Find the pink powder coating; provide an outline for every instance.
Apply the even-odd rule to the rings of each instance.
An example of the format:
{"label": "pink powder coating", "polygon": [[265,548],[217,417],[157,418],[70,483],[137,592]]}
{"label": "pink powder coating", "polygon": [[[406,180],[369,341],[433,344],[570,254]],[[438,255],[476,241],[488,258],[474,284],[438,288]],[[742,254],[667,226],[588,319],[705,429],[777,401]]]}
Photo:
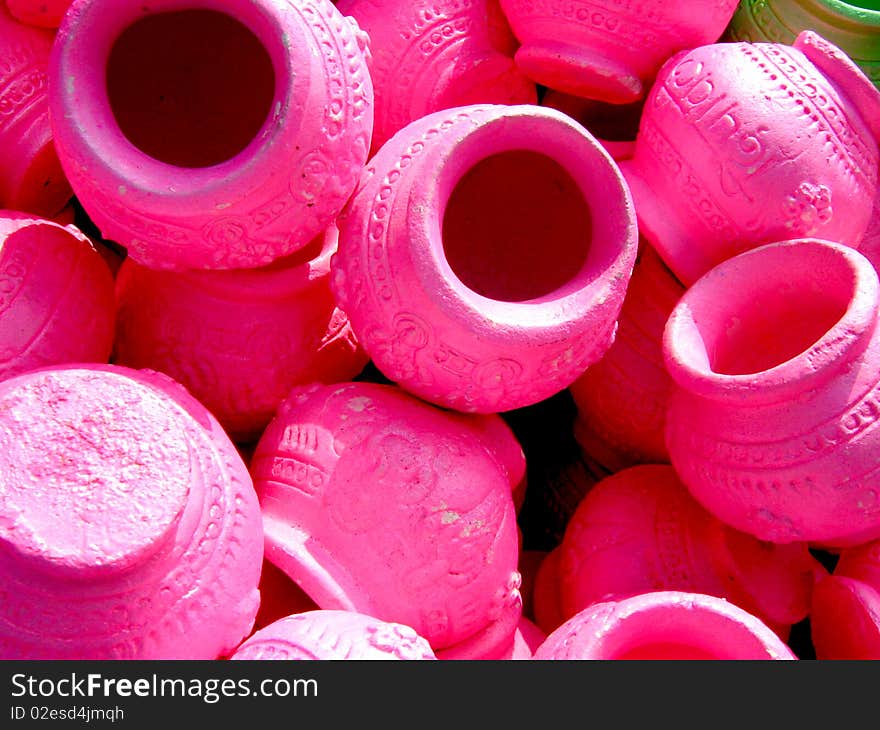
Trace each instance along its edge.
{"label": "pink powder coating", "polygon": [[112,275],[105,263],[88,239],[73,226],[65,227],[50,221],[8,211],[0,211],[0,380],[49,365],[77,362],[107,363],[111,353],[115,313]]}
{"label": "pink powder coating", "polygon": [[818,659],[880,659],[880,543],[875,542],[843,551],[832,575],[819,582],[815,587],[811,618],[812,639]]}
{"label": "pink powder coating", "polygon": [[333,610],[316,610],[282,619],[259,631],[246,641],[232,656],[231,660],[432,660],[436,658],[428,642],[407,625],[386,622],[356,612]]}
{"label": "pink powder coating", "polygon": [[623,4],[617,0],[593,0],[589,3],[556,4],[529,0],[501,0],[501,5],[522,46],[516,54],[516,63],[525,74],[547,87],[574,95],[620,104],[634,101],[642,96],[662,64],[677,51],[717,41],[737,8],[738,0],[691,0],[685,3],[656,0]]}
{"label": "pink powder coating", "polygon": [[309,246],[263,269],[172,272],[151,270],[127,259],[117,279],[118,321],[114,360],[120,364],[163,371],[187,387],[218,419],[236,441],[255,441],[293,386],[317,381],[336,382],[351,380],[368,362],[354,339],[345,314],[336,308],[329,284],[329,265],[339,234],[333,226]]}
{"label": "pink powder coating", "polygon": [[636,263],[620,316],[615,341],[604,357],[571,386],[571,392],[578,409],[575,434],[580,446],[590,456],[612,472],[640,463],[668,463],[669,457],[664,438],[665,417],[673,384],[663,364],[662,337],[667,320],[684,289],[649,245],[644,244]]}
{"label": "pink powder coating", "polygon": [[805,543],[780,546],[766,543],[730,528],[711,516],[692,498],[669,465],[646,465],[628,468],[601,482],[586,496],[570,522],[561,546],[558,587],[563,619],[568,619],[592,604],[655,590],[676,590],[719,596],[756,615],[785,639],[791,626],[807,617],[814,578],[823,569],[810,554]]}
{"label": "pink powder coating", "polygon": [[702,594],[673,591],[657,591],[636,596],[620,601],[599,603],[583,610],[550,635],[534,655],[536,660],[695,660],[792,660],[797,659],[777,635],[757,618],[722,599]]}
{"label": "pink powder coating", "polygon": [[501,459],[477,428],[468,428],[462,418],[429,406],[390,386],[354,383],[295,389],[261,439],[250,465],[264,514],[267,558],[293,578],[321,608],[355,611],[411,626],[437,650],[456,653],[456,658],[493,658],[508,645],[521,615],[515,515],[510,482]]}
{"label": "pink powder coating", "polygon": [[48,65],[54,36],[48,31],[19,23],[10,14],[4,3],[0,3],[0,87],[3,91],[0,97],[0,207],[29,212],[43,216],[51,216],[65,206],[73,193],[64,174],[54,145],[49,113],[48,86]]}
{"label": "pink powder coating", "polygon": [[631,199],[614,162],[585,130],[560,112],[533,106],[487,106],[463,107],[436,113],[403,128],[373,159],[339,222],[341,243],[333,262],[332,283],[338,302],[349,315],[359,341],[381,371],[410,392],[436,404],[466,412],[500,412],[536,403],[566,387],[609,348],[636,253],[637,236]]}
{"label": "pink powder coating", "polygon": [[259,602],[258,583],[263,550],[261,515],[251,480],[233,445],[210,413],[177,384],[160,374],[109,366],[74,366],[28,373],[0,383],[0,572],[4,600],[0,601],[0,658],[14,659],[214,659],[233,649],[250,631]]}
{"label": "pink powder coating", "polygon": [[137,0],[76,0],[58,33],[50,64],[52,120],[61,160],[77,195],[105,237],[123,244],[137,262],[155,269],[222,269],[260,267],[303,247],[330,225],[352,192],[368,154],[372,129],[372,87],[365,60],[367,38],[327,0],[161,0],[145,5]]}
{"label": "pink powder coating", "polygon": [[478,103],[517,104],[537,104],[536,86],[516,68],[513,59],[517,44],[496,0],[481,0],[477,2],[409,0],[342,0],[336,5],[342,13],[354,17],[371,39],[370,73],[375,91],[375,120],[372,147],[374,153],[398,130],[428,114],[445,109]]}
{"label": "pink powder coating", "polygon": [[666,366],[677,385],[667,417],[667,443],[674,467],[694,497],[721,520],[760,539],[780,543],[803,541],[837,545],[860,544],[880,535],[880,503],[876,489],[880,436],[877,401],[880,384],[880,334],[877,330],[878,277],[868,260],[852,248],[816,239],[804,239],[768,245],[740,255],[716,267],[686,292],[669,319],[664,338]]}
{"label": "pink powder coating", "polygon": [[20,22],[36,26],[53,29],[59,26],[65,13],[71,4],[73,0],[6,0],[6,4],[11,14]]}
{"label": "pink powder coating", "polygon": [[675,56],[664,66],[647,100],[633,158],[621,164],[636,203],[640,231],[684,284],[689,285],[715,265],[738,253],[771,242],[813,236],[857,246],[866,230],[877,185],[880,92],[842,51],[810,31],[801,33],[792,47],[776,44],[729,43],[706,46]]}

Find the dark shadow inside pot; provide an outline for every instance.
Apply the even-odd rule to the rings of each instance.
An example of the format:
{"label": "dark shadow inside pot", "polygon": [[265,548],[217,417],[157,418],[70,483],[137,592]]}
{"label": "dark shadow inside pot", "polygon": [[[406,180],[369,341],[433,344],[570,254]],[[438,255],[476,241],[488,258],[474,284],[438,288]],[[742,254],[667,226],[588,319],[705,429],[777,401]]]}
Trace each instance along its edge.
{"label": "dark shadow inside pot", "polygon": [[275,94],[275,73],[269,52],[249,29],[229,15],[208,9],[193,9],[145,16],[126,28],[115,41],[108,60],[106,79],[109,102],[116,120],[125,137],[142,152],[162,162],[179,167],[198,168],[213,166],[235,157],[255,138],[268,118]]}
{"label": "dark shadow inside pot", "polygon": [[443,218],[443,240],[446,259],[456,276],[472,291],[496,301],[519,302],[541,298],[559,289],[576,277],[584,266],[589,250],[592,228],[590,210],[576,182],[559,163],[540,153],[523,150],[513,150],[490,156],[477,163],[465,174],[452,191]]}

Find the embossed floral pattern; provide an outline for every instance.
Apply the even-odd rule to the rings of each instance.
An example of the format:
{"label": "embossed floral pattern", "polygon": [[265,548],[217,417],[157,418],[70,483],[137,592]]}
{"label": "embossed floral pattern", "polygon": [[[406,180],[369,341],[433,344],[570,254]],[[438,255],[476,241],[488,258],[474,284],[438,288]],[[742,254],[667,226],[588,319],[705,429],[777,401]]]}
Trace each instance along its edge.
{"label": "embossed floral pattern", "polygon": [[804,181],[800,184],[794,193],[786,197],[782,204],[786,218],[786,226],[793,234],[808,235],[814,235],[820,227],[831,220],[833,213],[831,202],[831,192],[827,186]]}

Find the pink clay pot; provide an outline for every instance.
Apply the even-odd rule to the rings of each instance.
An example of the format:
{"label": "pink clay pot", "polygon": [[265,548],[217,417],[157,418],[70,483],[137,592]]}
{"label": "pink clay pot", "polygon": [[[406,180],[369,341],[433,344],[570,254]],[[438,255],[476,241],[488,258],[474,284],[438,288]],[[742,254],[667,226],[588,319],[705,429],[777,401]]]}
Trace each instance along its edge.
{"label": "pink clay pot", "polygon": [[843,551],[832,575],[819,582],[815,588],[810,620],[813,643],[818,659],[851,659],[855,660],[880,659],[880,541]]}
{"label": "pink clay pot", "polygon": [[546,556],[539,569],[535,579],[533,599],[535,619],[536,623],[544,633],[549,635],[565,622],[566,617],[563,612],[561,604],[560,578],[561,546],[558,546]]}
{"label": "pink clay pot", "polygon": [[256,494],[242,461],[215,419],[180,386],[161,374],[116,367],[80,365],[28,373],[0,383],[0,657],[4,659],[215,659],[234,649],[250,631],[259,602],[258,583],[263,550],[262,524]]}
{"label": "pink clay pot", "polygon": [[656,590],[672,590],[707,594],[724,598],[760,618],[785,639],[791,626],[808,616],[814,578],[823,570],[803,543],[781,546],[768,544],[730,528],[711,516],[692,498],[669,465],[645,465],[623,470],[600,483],[587,495],[570,522],[561,546],[559,569],[559,591],[563,620],[571,617],[590,605]]}
{"label": "pink clay pot", "polygon": [[64,227],[50,221],[8,211],[0,211],[0,380],[45,366],[75,362],[107,363],[111,353],[115,313],[112,275],[104,261],[87,238],[73,226]]}
{"label": "pink clay pot", "polygon": [[402,129],[373,159],[339,222],[341,243],[333,264],[333,285],[339,304],[349,315],[359,341],[382,372],[410,392],[436,404],[466,412],[500,412],[538,403],[566,387],[609,348],[637,249],[637,235],[631,199],[617,167],[592,136],[564,114],[537,106],[468,106],[433,114]]}
{"label": "pink clay pot", "polygon": [[20,22],[36,26],[53,29],[59,26],[67,10],[71,4],[73,0],[6,0],[6,4],[11,14]]}
{"label": "pink clay pot", "polygon": [[814,601],[811,617],[811,638],[818,660],[880,660],[880,595],[876,586],[862,581],[834,575],[817,584],[814,593]]}
{"label": "pink clay pot", "polygon": [[593,0],[589,3],[563,3],[546,0],[500,0],[515,35],[523,44],[515,56],[518,67],[527,75],[543,85],[574,95],[620,104],[631,102],[641,97],[663,63],[677,51],[716,41],[721,35],[737,7],[737,0],[691,0],[685,3],[648,0],[638,3],[622,3],[618,0]]}
{"label": "pink clay pot", "polygon": [[803,541],[843,546],[865,542],[880,534],[880,500],[876,486],[880,453],[880,336],[877,330],[878,276],[866,258],[851,248],[817,239],[804,239],[768,245],[740,255],[716,267],[685,294],[670,317],[664,336],[665,363],[677,385],[667,417],[667,443],[674,467],[694,497],[723,522],[765,540],[780,543]]}
{"label": "pink clay pot", "polygon": [[551,634],[534,655],[536,660],[792,660],[797,659],[777,635],[754,616],[722,599],[707,595],[672,591],[660,591],[635,596],[621,601],[596,604],[580,612]]}
{"label": "pink clay pot", "polygon": [[166,373],[184,385],[209,408],[236,441],[255,440],[274,415],[279,404],[296,384],[349,381],[364,368],[368,359],[356,345],[345,314],[337,309],[329,285],[329,264],[339,236],[334,226],[309,246],[262,269],[172,272],[151,270],[128,259],[123,265],[117,280],[118,322],[114,361],[133,367],[146,367]]}
{"label": "pink clay pot", "polygon": [[53,38],[49,31],[20,24],[10,15],[4,3],[0,0],[0,207],[47,216],[57,213],[71,198],[72,192],[56,152],[49,115],[48,82],[48,67]]}
{"label": "pink clay pot", "polygon": [[155,269],[218,269],[259,267],[304,247],[330,225],[354,189],[369,150],[372,127],[372,88],[365,60],[366,37],[327,0],[159,0],[147,6],[137,0],[76,0],[58,32],[50,65],[52,119],[61,160],[81,203],[106,237],[126,246],[135,261]]}
{"label": "pink clay pot", "polygon": [[865,233],[877,184],[880,93],[844,53],[810,31],[801,33],[792,47],[775,44],[726,43],[707,46],[674,56],[662,69],[646,103],[633,158],[620,164],[636,202],[640,231],[684,284],[689,285],[721,261],[758,245],[810,235],[857,246]]}
{"label": "pink clay pot", "polygon": [[231,660],[432,660],[436,658],[428,642],[408,626],[385,622],[369,616],[348,611],[328,610],[317,610],[284,618],[257,632],[232,655]]}
{"label": "pink clay pot", "polygon": [[356,383],[295,389],[260,440],[251,467],[264,513],[267,558],[291,576],[321,608],[355,611],[411,626],[430,642],[435,651],[459,658],[498,658],[510,642],[521,615],[515,513],[507,469],[479,425],[470,428],[461,416],[431,407],[390,386]]}
{"label": "pink clay pot", "polygon": [[685,290],[649,245],[644,245],[636,263],[620,316],[616,338],[611,348],[599,362],[588,369],[570,388],[579,413],[574,427],[576,439],[586,454],[612,472],[640,463],[669,463],[669,457],[664,438],[665,417],[673,384],[663,364],[662,338],[667,319]]}
{"label": "pink clay pot", "polygon": [[518,104],[537,104],[536,86],[516,68],[513,58],[517,45],[496,0],[443,0],[439,2],[424,0],[342,0],[336,5],[342,13],[354,17],[371,39],[370,73],[375,93],[375,115],[372,149],[375,153],[393,134],[413,121],[440,110],[477,103]]}

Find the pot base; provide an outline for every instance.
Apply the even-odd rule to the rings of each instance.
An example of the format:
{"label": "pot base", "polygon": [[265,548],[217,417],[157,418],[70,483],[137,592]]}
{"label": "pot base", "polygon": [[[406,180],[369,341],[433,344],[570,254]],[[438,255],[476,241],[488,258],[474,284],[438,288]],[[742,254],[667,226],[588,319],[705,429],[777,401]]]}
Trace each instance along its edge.
{"label": "pot base", "polygon": [[593,53],[589,49],[560,42],[550,43],[526,43],[516,52],[515,61],[520,70],[535,81],[556,90],[581,97],[592,98],[615,104],[624,104],[637,101],[643,96],[645,90],[641,80],[630,69],[603,56]]}

